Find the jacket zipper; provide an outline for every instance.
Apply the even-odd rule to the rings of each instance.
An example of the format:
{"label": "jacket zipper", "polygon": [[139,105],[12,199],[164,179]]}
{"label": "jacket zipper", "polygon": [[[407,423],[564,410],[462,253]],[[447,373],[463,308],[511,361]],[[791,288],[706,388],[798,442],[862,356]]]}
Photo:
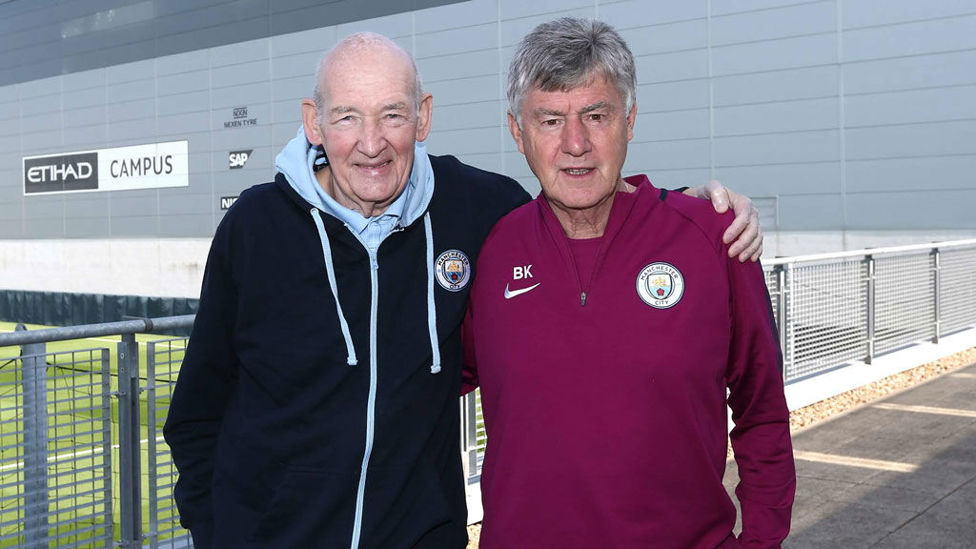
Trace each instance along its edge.
{"label": "jacket zipper", "polygon": [[368,252],[370,264],[371,298],[370,309],[370,338],[369,343],[370,365],[370,386],[367,404],[366,431],[365,449],[361,467],[361,471],[357,494],[354,524],[350,549],[358,549],[361,537],[366,479],[375,433],[375,408],[377,377],[377,327],[378,305],[378,264],[377,251],[372,250],[361,241]]}

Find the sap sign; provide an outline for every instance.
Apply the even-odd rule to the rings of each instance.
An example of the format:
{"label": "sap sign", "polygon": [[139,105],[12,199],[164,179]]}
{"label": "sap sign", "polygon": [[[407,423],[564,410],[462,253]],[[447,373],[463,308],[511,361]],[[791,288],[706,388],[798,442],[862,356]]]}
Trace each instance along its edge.
{"label": "sap sign", "polygon": [[229,169],[239,169],[244,167],[254,149],[250,150],[231,151],[228,158],[229,164]]}
{"label": "sap sign", "polygon": [[125,190],[189,186],[187,141],[177,141],[98,150],[29,157],[23,158],[24,195],[53,193]]}

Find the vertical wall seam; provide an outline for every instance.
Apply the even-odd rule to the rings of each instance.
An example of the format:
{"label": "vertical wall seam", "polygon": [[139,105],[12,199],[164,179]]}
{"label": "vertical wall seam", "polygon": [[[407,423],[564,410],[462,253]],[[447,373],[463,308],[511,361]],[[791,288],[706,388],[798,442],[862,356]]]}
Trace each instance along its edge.
{"label": "vertical wall seam", "polygon": [[499,107],[501,120],[503,121],[499,129],[499,144],[500,170],[502,174],[508,174],[506,162],[505,145],[507,118],[507,96],[506,89],[507,73],[504,69],[502,57],[502,14],[501,5],[503,0],[498,0],[496,14],[496,47],[498,66]]}
{"label": "vertical wall seam", "polygon": [[839,137],[840,183],[842,225],[842,249],[848,250],[847,236],[848,228],[847,179],[846,150],[846,103],[845,92],[843,39],[842,8],[840,0],[836,0],[837,61],[838,79],[838,115]]}
{"label": "vertical wall seam", "polygon": [[713,70],[712,43],[712,9],[711,0],[707,0],[706,27],[707,78],[708,86],[708,107],[709,129],[709,179],[716,179],[715,160],[715,144],[714,140],[715,132],[714,101]]}

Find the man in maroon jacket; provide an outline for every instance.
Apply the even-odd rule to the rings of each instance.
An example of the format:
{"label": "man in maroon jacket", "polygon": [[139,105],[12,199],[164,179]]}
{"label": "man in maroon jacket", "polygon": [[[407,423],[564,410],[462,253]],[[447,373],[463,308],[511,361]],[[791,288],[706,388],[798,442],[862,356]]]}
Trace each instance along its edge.
{"label": "man in maroon jacket", "polygon": [[[488,441],[482,476],[484,512],[481,549],[516,547],[611,548],[646,547],[778,547],[789,531],[795,476],[776,334],[760,264],[730,260],[722,236],[732,215],[715,216],[709,203],[654,188],[645,176],[620,176],[636,116],[634,59],[622,38],[605,23],[567,18],[540,25],[518,45],[509,73],[509,129],[541,185],[542,195],[500,220],[482,248],[465,325],[468,390],[480,384]],[[726,459],[727,403],[734,413],[731,440],[741,479],[736,491],[742,510],[742,534],[735,537],[736,510],[722,484]]]}

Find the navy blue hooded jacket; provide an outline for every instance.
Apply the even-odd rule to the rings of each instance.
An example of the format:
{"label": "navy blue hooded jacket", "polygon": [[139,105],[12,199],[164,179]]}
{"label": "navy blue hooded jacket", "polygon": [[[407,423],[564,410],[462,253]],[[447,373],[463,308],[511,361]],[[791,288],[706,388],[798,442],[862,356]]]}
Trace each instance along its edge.
{"label": "navy blue hooded jacket", "polygon": [[[467,542],[464,486],[459,451],[460,325],[465,312],[470,283],[454,287],[433,281],[433,270],[456,249],[468,260],[454,263],[471,276],[484,238],[498,219],[530,198],[514,180],[462,164],[456,158],[429,156],[437,182],[425,214],[389,235],[380,245],[374,262],[361,242],[336,218],[321,212],[300,196],[280,172],[274,182],[247,189],[225,216],[215,234],[206,269],[199,308],[164,430],[180,475],[175,494],[182,521],[199,548],[260,547],[463,548]],[[436,331],[428,323],[436,315]],[[441,276],[458,275],[448,269]]]}

